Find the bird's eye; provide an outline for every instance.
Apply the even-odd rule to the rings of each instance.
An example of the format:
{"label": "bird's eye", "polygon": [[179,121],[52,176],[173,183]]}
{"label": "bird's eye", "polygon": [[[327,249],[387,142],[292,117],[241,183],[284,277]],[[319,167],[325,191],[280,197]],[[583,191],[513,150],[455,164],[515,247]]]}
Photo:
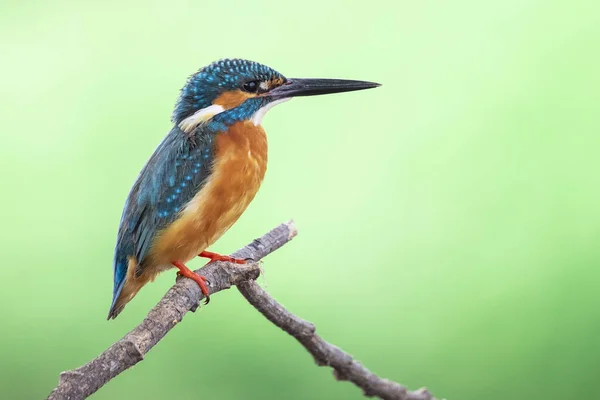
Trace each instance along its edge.
{"label": "bird's eye", "polygon": [[243,90],[247,92],[254,93],[255,93],[258,91],[259,87],[259,82],[257,81],[250,81],[243,84]]}

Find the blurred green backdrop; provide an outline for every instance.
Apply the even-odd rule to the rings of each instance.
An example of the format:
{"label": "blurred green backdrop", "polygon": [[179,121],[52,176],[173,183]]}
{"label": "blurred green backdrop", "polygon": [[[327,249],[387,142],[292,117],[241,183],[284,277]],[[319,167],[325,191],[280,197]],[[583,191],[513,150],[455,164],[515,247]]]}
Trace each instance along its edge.
{"label": "blurred green backdrop", "polygon": [[[384,84],[377,90],[291,101],[270,112],[264,123],[270,139],[270,165],[264,185],[246,214],[212,249],[226,254],[293,216],[300,236],[265,261],[267,290],[292,311],[316,324],[319,334],[359,358],[370,370],[414,388],[426,385],[441,399],[594,398],[600,365],[599,233],[600,229],[599,129],[600,5],[597,1],[374,1],[352,4],[345,1],[186,1],[20,2],[3,0],[0,12],[0,162],[2,167],[0,292],[2,331],[0,346],[0,398],[41,399],[55,386],[59,372],[87,362],[137,324],[174,281],[175,273],[165,274],[142,291],[115,322],[105,320],[111,298],[113,246],[123,202],[140,168],[170,127],[169,117],[179,90],[190,73],[220,57],[244,57],[264,63],[291,77],[332,77],[374,80]],[[100,390],[93,398],[359,399],[362,393],[350,384],[334,382],[330,370],[314,366],[311,358],[295,341],[271,325],[233,290],[218,294],[207,308],[189,316],[137,365]]]}

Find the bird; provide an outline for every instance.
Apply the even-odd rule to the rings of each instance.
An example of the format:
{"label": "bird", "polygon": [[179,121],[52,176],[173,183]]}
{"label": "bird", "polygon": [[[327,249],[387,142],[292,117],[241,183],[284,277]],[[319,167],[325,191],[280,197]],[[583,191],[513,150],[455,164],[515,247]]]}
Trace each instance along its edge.
{"label": "bird", "polygon": [[115,319],[145,284],[154,280],[159,273],[176,267],[178,274],[197,282],[207,304],[210,297],[206,278],[190,270],[185,264],[197,256],[207,258],[211,261],[226,261],[243,264],[247,261],[224,256],[207,250],[236,222],[256,195],[265,175],[267,164],[267,137],[262,125],[263,116],[273,107],[294,97],[319,95],[375,88],[380,85],[374,82],[340,79],[324,79],[288,78],[266,65],[243,59],[221,59],[206,66],[189,76],[178,97],[171,119],[173,126],[158,146],[138,175],[126,199],[118,230],[113,263],[113,297],[107,320]]}

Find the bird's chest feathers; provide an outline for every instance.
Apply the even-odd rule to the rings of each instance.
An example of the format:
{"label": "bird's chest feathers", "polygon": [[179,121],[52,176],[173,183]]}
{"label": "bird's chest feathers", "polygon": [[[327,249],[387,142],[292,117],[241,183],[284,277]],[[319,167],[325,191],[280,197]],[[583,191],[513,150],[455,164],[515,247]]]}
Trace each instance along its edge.
{"label": "bird's chest feathers", "polygon": [[[200,199],[207,197],[215,200],[220,206],[213,205],[223,212],[220,216],[227,219],[227,211],[230,211],[236,220],[254,197],[265,175],[267,163],[267,142],[265,132],[261,126],[256,126],[247,120],[233,124],[226,133],[220,133],[216,140],[215,162],[209,183],[196,197]],[[193,204],[189,206],[194,209]]]}
{"label": "bird's chest feathers", "polygon": [[265,175],[267,162],[267,142],[265,132],[261,126],[256,126],[247,120],[230,126],[227,132],[219,133],[216,138],[213,169],[210,177],[204,186],[184,208],[179,219],[166,229],[157,242],[154,250],[165,257],[184,261],[191,258],[214,243],[242,214],[256,194]]}

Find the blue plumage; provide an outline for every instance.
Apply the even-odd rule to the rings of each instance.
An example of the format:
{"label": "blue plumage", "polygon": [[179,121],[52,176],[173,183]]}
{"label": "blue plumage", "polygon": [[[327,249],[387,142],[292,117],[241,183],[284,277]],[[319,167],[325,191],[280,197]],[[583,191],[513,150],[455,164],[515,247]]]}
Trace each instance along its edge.
{"label": "blue plumage", "polygon": [[244,81],[251,80],[264,81],[274,79],[286,80],[286,78],[278,72],[264,65],[251,61],[239,59],[223,59],[207,66],[201,69],[195,74],[190,77],[182,90],[174,110],[172,118],[173,122],[177,124],[197,110],[210,106],[215,98],[220,94],[226,91],[238,89]]}
{"label": "blue plumage", "polygon": [[125,279],[128,266],[128,258],[134,256],[138,262],[136,276],[141,275],[153,239],[158,232],[176,219],[182,207],[189,202],[205,183],[210,174],[212,166],[214,146],[214,132],[206,128],[197,130],[192,138],[175,126],[160,144],[140,173],[128,196],[122,216],[115,249],[113,303],[118,297]]}

